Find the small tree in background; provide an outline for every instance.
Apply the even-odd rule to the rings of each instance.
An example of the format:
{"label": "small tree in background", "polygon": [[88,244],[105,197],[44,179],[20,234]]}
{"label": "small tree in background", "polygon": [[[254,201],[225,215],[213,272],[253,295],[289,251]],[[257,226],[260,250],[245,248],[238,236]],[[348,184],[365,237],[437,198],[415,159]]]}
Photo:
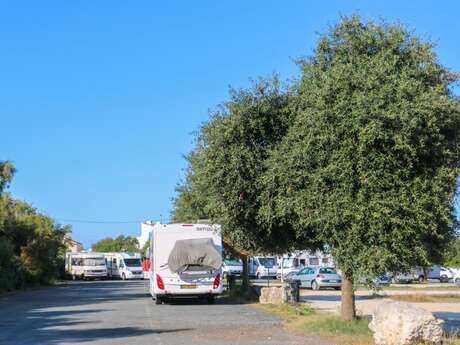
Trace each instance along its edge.
{"label": "small tree in background", "polygon": [[91,250],[97,252],[138,252],[140,250],[138,240],[134,237],[121,235],[115,238],[107,237],[98,241],[92,245]]}
{"label": "small tree in background", "polygon": [[271,157],[265,179],[263,215],[268,218],[291,219],[299,236],[314,230],[319,241],[328,245],[343,276],[342,295],[342,319],[349,320],[355,317],[353,282],[358,275],[374,275],[387,271],[401,271],[417,265],[426,266],[440,261],[449,242],[453,239],[455,222],[453,201],[459,169],[459,145],[460,115],[458,102],[452,95],[449,86],[457,77],[437,62],[432,43],[422,41],[401,26],[363,22],[356,16],[345,18],[319,39],[314,55],[309,59],[302,61],[302,75],[300,90],[301,109],[283,142]]}

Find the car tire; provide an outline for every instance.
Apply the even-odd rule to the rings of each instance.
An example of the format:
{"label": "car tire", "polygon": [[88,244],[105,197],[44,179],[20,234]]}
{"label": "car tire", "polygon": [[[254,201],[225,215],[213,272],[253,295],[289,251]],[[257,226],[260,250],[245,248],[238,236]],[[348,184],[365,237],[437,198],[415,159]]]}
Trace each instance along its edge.
{"label": "car tire", "polygon": [[421,274],[418,278],[418,282],[421,283],[423,283],[425,281],[425,277],[422,275]]}
{"label": "car tire", "polygon": [[75,281],[77,280],[77,276],[74,274],[72,274],[72,280]]}
{"label": "car tire", "polygon": [[256,274],[256,279],[259,279],[257,280],[261,279],[261,276],[259,272]]}
{"label": "car tire", "polygon": [[456,278],[455,280],[455,284],[458,286],[460,286],[460,278]]}
{"label": "car tire", "polygon": [[215,302],[215,296],[211,295],[209,296],[207,296],[206,300],[208,304],[214,304]]}
{"label": "car tire", "polygon": [[163,304],[163,299],[158,296],[155,296],[155,303],[156,305],[160,305]]}
{"label": "car tire", "polygon": [[122,273],[122,280],[126,280],[126,278],[125,273]]}
{"label": "car tire", "polygon": [[440,277],[440,282],[443,283],[448,283],[449,279],[446,275],[444,275]]}
{"label": "car tire", "polygon": [[312,291],[313,290],[318,291],[320,288],[317,282],[314,280],[311,284]]}

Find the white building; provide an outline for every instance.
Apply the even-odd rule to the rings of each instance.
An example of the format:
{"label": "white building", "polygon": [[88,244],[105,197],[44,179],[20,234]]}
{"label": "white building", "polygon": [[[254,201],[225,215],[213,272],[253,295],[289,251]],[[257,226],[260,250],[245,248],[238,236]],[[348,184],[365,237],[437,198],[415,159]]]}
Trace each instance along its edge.
{"label": "white building", "polygon": [[139,243],[141,250],[151,237],[152,230],[155,223],[152,221],[146,221],[142,223],[141,224],[141,235],[137,237],[137,239]]}

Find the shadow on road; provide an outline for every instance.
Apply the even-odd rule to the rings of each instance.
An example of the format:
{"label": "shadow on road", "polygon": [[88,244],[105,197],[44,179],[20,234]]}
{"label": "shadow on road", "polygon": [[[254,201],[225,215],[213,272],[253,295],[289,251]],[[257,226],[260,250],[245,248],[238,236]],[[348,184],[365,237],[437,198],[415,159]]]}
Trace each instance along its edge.
{"label": "shadow on road", "polygon": [[157,334],[187,331],[189,328],[175,328],[160,329],[123,326],[115,327],[102,326],[102,319],[115,311],[110,308],[112,303],[126,300],[148,298],[147,293],[139,293],[139,282],[120,282],[105,281],[101,282],[72,282],[58,288],[46,288],[23,292],[0,298],[0,308],[2,312],[0,316],[0,345],[28,345],[32,344],[49,345],[55,345],[65,343],[78,343],[94,341],[100,339],[126,338],[148,334]]}

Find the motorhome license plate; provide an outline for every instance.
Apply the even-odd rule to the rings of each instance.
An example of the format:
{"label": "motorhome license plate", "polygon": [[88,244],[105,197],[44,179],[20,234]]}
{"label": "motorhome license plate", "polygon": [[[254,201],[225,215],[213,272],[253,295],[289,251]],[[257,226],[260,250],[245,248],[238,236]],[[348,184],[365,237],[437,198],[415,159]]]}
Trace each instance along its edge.
{"label": "motorhome license plate", "polygon": [[184,284],[186,285],[181,285],[181,289],[194,289],[196,288],[196,284]]}

